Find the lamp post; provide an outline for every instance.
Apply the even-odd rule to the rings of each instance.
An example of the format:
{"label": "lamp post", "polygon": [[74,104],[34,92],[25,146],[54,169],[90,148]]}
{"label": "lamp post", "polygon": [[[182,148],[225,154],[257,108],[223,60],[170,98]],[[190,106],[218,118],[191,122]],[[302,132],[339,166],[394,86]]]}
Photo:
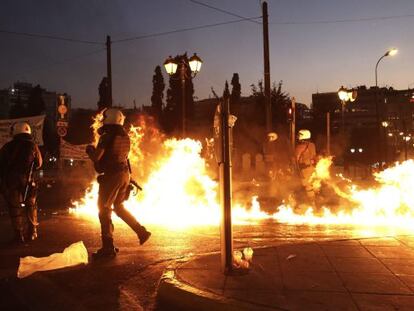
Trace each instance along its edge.
{"label": "lamp post", "polygon": [[[181,80],[182,102],[182,137],[184,138],[186,135],[186,95],[185,86],[186,80],[195,77],[200,70],[202,64],[202,60],[195,53],[188,61],[186,55],[179,57],[178,61],[170,56],[165,60],[164,65],[166,72],[172,77],[177,71],[179,68],[179,79]],[[191,73],[188,75],[188,67]]]}
{"label": "lamp post", "polygon": [[378,140],[379,138],[377,153],[378,151],[378,158],[379,166],[381,169],[382,165],[381,146],[380,141],[381,143],[381,128],[379,112],[378,95],[378,66],[381,60],[386,57],[388,56],[392,56],[396,55],[399,51],[395,48],[391,48],[393,49],[388,50],[385,54],[380,57],[377,62],[375,68],[375,106],[376,114],[377,132]]}
{"label": "lamp post", "polygon": [[338,96],[341,101],[341,127],[342,133],[344,133],[345,123],[344,118],[345,106],[346,102],[350,101],[351,102],[355,101],[357,94],[357,92],[353,90],[349,90],[341,86],[339,90],[338,91]]}
{"label": "lamp post", "polygon": [[382,121],[381,124],[384,129],[384,145],[385,161],[385,165],[387,165],[388,159],[388,150],[387,133],[387,127],[389,126],[389,122],[385,121]]}

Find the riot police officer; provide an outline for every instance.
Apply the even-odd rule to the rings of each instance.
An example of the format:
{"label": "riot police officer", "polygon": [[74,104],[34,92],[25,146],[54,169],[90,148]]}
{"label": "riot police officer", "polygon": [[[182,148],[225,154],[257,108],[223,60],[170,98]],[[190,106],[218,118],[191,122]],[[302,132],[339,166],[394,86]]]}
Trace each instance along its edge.
{"label": "riot police officer", "polygon": [[93,259],[108,258],[116,256],[117,250],[114,246],[113,239],[113,233],[114,227],[111,219],[112,207],[114,212],[134,230],[138,237],[141,245],[149,239],[151,233],[136,220],[125,208],[123,203],[127,196],[130,183],[130,174],[128,160],[128,156],[130,149],[130,139],[123,127],[125,117],[119,109],[109,108],[103,112],[103,125],[99,130],[100,138],[97,147],[90,145],[87,147],[86,151],[92,161],[94,162],[96,171],[101,175],[98,176],[99,188],[98,206],[99,208],[99,217],[101,228],[102,247],[97,252],[93,254]]}
{"label": "riot police officer", "polygon": [[307,196],[312,203],[314,203],[315,197],[315,191],[312,184],[311,179],[312,175],[315,171],[316,157],[316,151],[315,144],[310,141],[311,136],[311,132],[307,129],[303,129],[299,131],[298,139],[299,141],[295,149],[295,159],[297,163],[300,173],[302,181],[302,185],[304,186]]}
{"label": "riot police officer", "polygon": [[14,138],[0,149],[0,167],[1,189],[8,208],[14,233],[14,241],[18,243],[24,243],[36,239],[38,222],[37,215],[36,190],[36,185],[32,177],[34,169],[39,169],[42,164],[42,157],[38,147],[33,141],[31,134],[31,129],[29,124],[25,122],[17,122],[11,128],[11,134]]}

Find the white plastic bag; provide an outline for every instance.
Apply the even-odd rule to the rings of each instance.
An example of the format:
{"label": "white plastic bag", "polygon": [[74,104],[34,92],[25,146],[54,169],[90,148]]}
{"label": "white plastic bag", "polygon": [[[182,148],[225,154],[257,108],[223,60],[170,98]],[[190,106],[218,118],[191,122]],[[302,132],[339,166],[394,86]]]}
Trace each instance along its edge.
{"label": "white plastic bag", "polygon": [[17,273],[17,278],[24,278],[38,271],[45,271],[59,269],[88,263],[88,253],[86,248],[82,241],[75,243],[64,249],[63,253],[55,253],[47,257],[39,257],[28,256],[20,259],[19,267]]}

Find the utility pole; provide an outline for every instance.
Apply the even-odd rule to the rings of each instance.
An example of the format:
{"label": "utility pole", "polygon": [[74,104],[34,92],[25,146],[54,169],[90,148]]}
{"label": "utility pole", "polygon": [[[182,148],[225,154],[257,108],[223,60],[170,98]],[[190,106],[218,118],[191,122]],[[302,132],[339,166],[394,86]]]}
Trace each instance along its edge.
{"label": "utility pole", "polygon": [[330,156],[331,152],[330,150],[331,142],[330,122],[330,111],[326,112],[326,123],[327,141],[327,155]]}
{"label": "utility pole", "polygon": [[270,72],[270,66],[269,43],[268,19],[268,9],[267,2],[263,0],[262,5],[262,13],[263,35],[264,59],[264,90],[265,100],[266,122],[266,129],[268,133],[272,131],[272,118],[271,107]]}
{"label": "utility pole", "polygon": [[295,97],[292,97],[291,102],[292,116],[292,120],[290,126],[290,134],[292,150],[295,150],[295,144],[296,126],[296,104]]}
{"label": "utility pole", "polygon": [[109,103],[108,107],[112,107],[112,79],[111,60],[111,38],[108,34],[107,37],[106,41],[107,57],[107,70],[108,90],[108,105]]}
{"label": "utility pole", "polygon": [[185,139],[186,135],[186,76],[187,66],[185,65],[186,59],[185,61],[184,56],[182,56],[182,58],[180,62],[180,78],[181,82],[182,102],[182,138]]}

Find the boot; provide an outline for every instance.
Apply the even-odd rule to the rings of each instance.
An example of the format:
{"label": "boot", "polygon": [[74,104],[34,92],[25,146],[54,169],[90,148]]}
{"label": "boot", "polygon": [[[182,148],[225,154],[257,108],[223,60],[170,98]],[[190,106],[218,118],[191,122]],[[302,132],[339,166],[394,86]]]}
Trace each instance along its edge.
{"label": "boot", "polygon": [[113,246],[113,239],[105,238],[107,239],[103,239],[103,246],[94,253],[92,255],[92,259],[95,260],[106,259],[110,259],[114,258],[119,250]]}
{"label": "boot", "polygon": [[139,239],[140,243],[140,245],[142,245],[150,238],[151,234],[150,232],[146,230],[146,228],[139,223],[124,207],[122,204],[120,206],[116,207],[115,212],[137,235]]}
{"label": "boot", "polygon": [[25,239],[23,232],[21,231],[16,230],[13,238],[10,242],[11,245],[21,245],[25,243],[26,242]]}
{"label": "boot", "polygon": [[99,249],[94,253],[92,255],[92,259],[94,260],[107,259],[111,259],[116,257],[118,250],[118,249],[114,247],[110,248],[105,248],[103,247]]}
{"label": "boot", "polygon": [[33,241],[37,239],[38,237],[37,226],[32,226],[31,230],[29,232],[28,240]]}
{"label": "boot", "polygon": [[150,238],[151,234],[151,232],[147,231],[145,227],[142,226],[138,232],[137,233],[140,243],[140,245],[142,245]]}

